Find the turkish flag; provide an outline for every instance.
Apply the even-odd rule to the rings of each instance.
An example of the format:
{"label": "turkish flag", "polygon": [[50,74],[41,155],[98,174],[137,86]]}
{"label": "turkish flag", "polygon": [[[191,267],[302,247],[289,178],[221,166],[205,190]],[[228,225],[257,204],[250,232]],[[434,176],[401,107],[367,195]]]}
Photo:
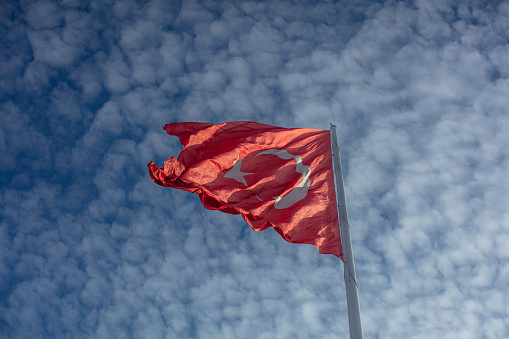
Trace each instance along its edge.
{"label": "turkish flag", "polygon": [[218,125],[192,122],[166,124],[164,128],[168,134],[177,136],[184,147],[177,159],[171,156],[160,169],[153,161],[148,166],[152,180],[162,186],[177,188],[199,194],[204,207],[234,214],[240,214],[254,230],[259,231],[272,227],[288,242],[312,244],[319,248],[319,253],[332,254],[342,259],[343,254],[341,245],[332,164],[330,134],[329,130],[301,129],[288,129],[252,122],[229,122]]}

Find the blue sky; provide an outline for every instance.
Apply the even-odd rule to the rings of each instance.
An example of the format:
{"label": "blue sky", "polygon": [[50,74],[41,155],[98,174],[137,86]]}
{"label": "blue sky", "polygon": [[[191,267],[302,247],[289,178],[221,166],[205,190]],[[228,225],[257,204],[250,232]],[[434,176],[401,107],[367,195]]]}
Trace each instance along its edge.
{"label": "blue sky", "polygon": [[169,122],[192,121],[219,123],[246,119],[279,126],[327,129],[332,121],[338,128],[365,338],[505,338],[509,336],[509,157],[509,2],[499,1],[185,1],[3,1],[0,10],[0,338],[349,338],[342,263],[333,255],[320,255],[314,246],[285,243],[273,229],[255,233],[240,217],[204,209],[194,194],[160,187],[149,179],[147,164],[153,160],[159,165],[182,149],[177,138],[166,135],[161,126]]}

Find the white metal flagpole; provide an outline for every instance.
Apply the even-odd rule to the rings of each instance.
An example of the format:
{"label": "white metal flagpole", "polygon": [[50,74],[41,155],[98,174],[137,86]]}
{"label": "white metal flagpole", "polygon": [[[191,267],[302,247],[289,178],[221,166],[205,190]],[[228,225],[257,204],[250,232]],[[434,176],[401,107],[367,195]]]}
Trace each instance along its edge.
{"label": "white metal flagpole", "polygon": [[350,229],[347,212],[342,171],[340,158],[340,154],[335,125],[331,124],[331,138],[333,161],[333,167],[335,176],[336,196],[338,207],[340,230],[343,253],[344,271],[344,278],[346,289],[348,314],[349,322],[350,339],[363,339],[363,336],[358,295],[358,289],[355,271],[353,255],[351,244]]}

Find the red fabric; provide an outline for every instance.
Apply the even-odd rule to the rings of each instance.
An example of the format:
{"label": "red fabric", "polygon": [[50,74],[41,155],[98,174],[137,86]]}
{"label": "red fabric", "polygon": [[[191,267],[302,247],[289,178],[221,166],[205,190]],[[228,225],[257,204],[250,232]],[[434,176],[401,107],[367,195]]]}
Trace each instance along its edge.
{"label": "red fabric", "polygon": [[218,125],[190,122],[166,124],[164,128],[168,134],[177,136],[184,147],[177,159],[172,157],[165,162],[162,170],[153,161],[148,165],[152,180],[162,186],[177,188],[199,194],[204,207],[234,214],[240,214],[254,230],[259,231],[272,227],[288,242],[312,244],[319,248],[320,253],[332,254],[342,259],[342,252],[333,179],[330,134],[329,130],[301,129],[288,129],[252,122],[229,122]]}

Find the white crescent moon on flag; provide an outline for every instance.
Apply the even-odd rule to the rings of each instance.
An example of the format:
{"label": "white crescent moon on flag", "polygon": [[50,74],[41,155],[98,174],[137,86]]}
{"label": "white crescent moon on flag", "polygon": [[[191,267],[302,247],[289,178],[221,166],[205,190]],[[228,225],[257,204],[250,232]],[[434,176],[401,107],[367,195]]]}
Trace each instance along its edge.
{"label": "white crescent moon on flag", "polygon": [[[273,154],[284,160],[294,159],[296,162],[296,172],[297,172],[303,175],[297,186],[290,191],[289,193],[282,197],[281,196],[273,197],[276,201],[274,205],[275,209],[284,209],[293,205],[306,197],[310,186],[310,180],[309,178],[311,171],[309,167],[302,164],[302,158],[297,155],[292,155],[285,150],[269,149],[257,154],[255,157],[266,154]],[[248,187],[244,177],[243,176],[253,174],[241,171],[242,162],[244,158],[240,159],[238,157],[233,166],[223,177],[234,179]]]}

